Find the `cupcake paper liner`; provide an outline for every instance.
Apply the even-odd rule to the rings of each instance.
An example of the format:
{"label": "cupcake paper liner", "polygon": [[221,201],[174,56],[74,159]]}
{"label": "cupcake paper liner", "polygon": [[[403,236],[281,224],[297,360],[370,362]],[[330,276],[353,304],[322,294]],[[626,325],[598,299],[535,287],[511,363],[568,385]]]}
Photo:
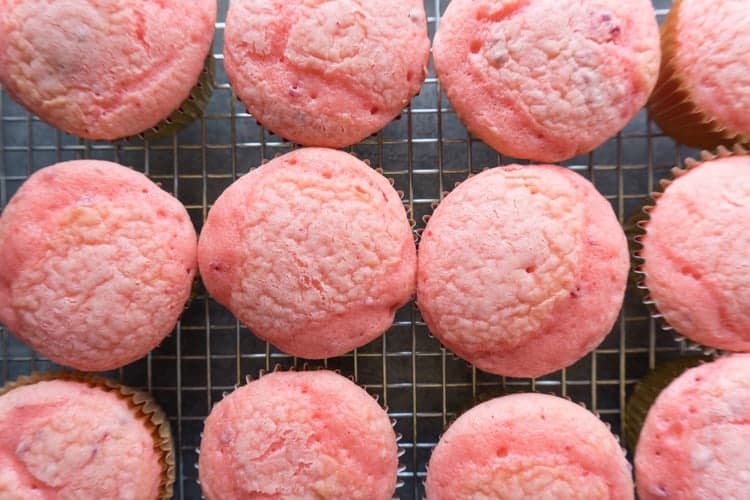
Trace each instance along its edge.
{"label": "cupcake paper liner", "polygon": [[126,138],[126,140],[137,138],[148,140],[153,140],[166,137],[180,131],[202,116],[215,88],[215,61],[213,55],[209,54],[205,60],[203,69],[196,84],[191,90],[189,97],[181,103],[181,105],[166,118],[153,127],[133,137]]}
{"label": "cupcake paper liner", "polygon": [[642,268],[644,261],[640,254],[643,247],[642,238],[647,232],[646,228],[650,219],[650,213],[667,187],[678,178],[707,161],[734,156],[749,155],[748,151],[742,145],[735,145],[731,151],[723,146],[719,146],[714,154],[706,150],[701,153],[700,161],[691,158],[685,159],[684,168],[679,166],[672,168],[672,178],[660,180],[660,189],[652,193],[643,203],[640,210],[632,217],[625,229],[630,249],[631,259],[631,272],[630,285],[635,287],[641,295],[642,301],[648,308],[652,318],[658,321],[661,330],[673,333],[675,340],[687,351],[699,351],[706,355],[716,354],[717,349],[709,346],[703,345],[683,336],[670,325],[653,300],[645,283],[646,276]]}
{"label": "cupcake paper liner", "polygon": [[624,421],[623,436],[626,444],[631,451],[635,451],[639,435],[648,412],[660,393],[675,379],[685,371],[711,359],[710,357],[690,356],[672,359],[661,364],[639,381],[635,388],[624,409]]}
{"label": "cupcake paper liner", "polygon": [[155,447],[160,453],[162,469],[162,479],[158,499],[167,500],[173,497],[174,484],[176,475],[174,445],[167,416],[150,394],[121,384],[117,382],[94,374],[77,372],[35,372],[29,375],[21,377],[0,387],[0,396],[22,386],[31,385],[44,381],[61,380],[81,382],[108,392],[113,392],[121,399],[126,401],[132,411],[143,418],[147,422],[151,429]]}
{"label": "cupcake paper liner", "polygon": [[720,124],[712,117],[699,108],[691,99],[690,89],[677,70],[678,66],[676,61],[677,33],[682,0],[676,0],[665,19],[661,29],[661,43],[662,57],[659,77],[654,91],[647,105],[651,117],[665,133],[682,143],[692,147],[710,149],[720,146],[730,147],[736,144],[750,145],[750,137],[731,131]]}

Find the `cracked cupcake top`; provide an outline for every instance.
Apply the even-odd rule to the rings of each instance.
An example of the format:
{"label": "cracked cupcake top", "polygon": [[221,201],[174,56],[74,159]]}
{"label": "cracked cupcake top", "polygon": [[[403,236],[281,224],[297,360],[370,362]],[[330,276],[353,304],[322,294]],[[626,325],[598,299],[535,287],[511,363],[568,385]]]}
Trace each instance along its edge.
{"label": "cracked cupcake top", "polygon": [[397,308],[409,300],[415,288],[416,254],[412,231],[399,195],[385,178],[361,161],[344,152],[317,148],[303,148],[284,155],[252,171],[238,180],[223,193],[212,207],[200,236],[199,259],[201,276],[209,292],[230,310],[257,335],[287,352],[301,357],[320,358],[343,354],[374,339],[390,326]]}
{"label": "cracked cupcake top", "polygon": [[342,147],[356,142],[379,130],[399,114],[410,98],[418,92],[426,75],[429,55],[429,42],[423,3],[419,0],[235,0],[231,4],[227,19],[224,50],[226,70],[234,90],[257,120],[274,132],[297,143],[312,146]]}
{"label": "cracked cupcake top", "polygon": [[687,370],[664,389],[650,409],[640,435],[635,456],[636,480],[639,497],[645,500],[664,498],[743,498],[750,487],[750,473],[748,469],[750,450],[747,445],[750,439],[750,354],[737,354]]}
{"label": "cracked cupcake top", "polygon": [[659,37],[654,10],[649,0],[598,0],[582,2],[570,0],[452,0],[441,20],[433,48],[436,71],[444,90],[457,114],[472,132],[502,154],[539,161],[558,161],[591,151],[617,132],[643,107],[656,82],[660,60]]}
{"label": "cracked cupcake top", "polygon": [[447,430],[434,450],[428,468],[426,491],[428,500],[448,500],[460,498],[489,498],[505,500],[524,498],[549,498],[629,500],[633,498],[633,487],[629,465],[616,439],[602,421],[583,407],[559,397],[539,394],[513,394],[480,404],[458,418]]}
{"label": "cracked cupcake top", "polygon": [[53,498],[71,498],[154,499],[158,497],[162,471],[159,455],[155,448],[152,432],[129,406],[127,402],[114,394],[81,382],[53,380],[18,387],[0,397],[0,498],[16,500],[31,500]]}
{"label": "cracked cupcake top", "polygon": [[197,81],[212,42],[217,9],[215,0],[191,0],[188,9],[182,0],[139,1],[123,0],[0,0],[0,83],[11,96],[46,122],[64,131],[84,138],[113,140],[137,134],[156,125],[179,107]]}
{"label": "cracked cupcake top", "polygon": [[398,461],[396,437],[387,414],[369,394],[346,378],[329,371],[308,372],[278,372],[267,374],[230,394],[214,407],[206,422],[200,451],[199,474],[204,495],[210,500],[234,498],[346,498],[366,500],[391,500],[396,486]]}
{"label": "cracked cupcake top", "polygon": [[6,207],[0,220],[0,321],[12,332],[38,352],[60,364],[90,371],[113,369],[140,358],[157,345],[173,328],[189,296],[196,267],[196,236],[190,218],[181,203],[141,174],[114,163],[87,160],[61,163],[38,171],[25,182]]}
{"label": "cracked cupcake top", "polygon": [[427,224],[420,243],[417,293],[419,307],[432,333],[447,347],[466,360],[489,372],[512,376],[537,376],[568,366],[594,348],[610,330],[621,306],[629,264],[625,236],[609,204],[587,180],[568,169],[552,166],[507,166],[488,170],[463,182],[442,201]]}

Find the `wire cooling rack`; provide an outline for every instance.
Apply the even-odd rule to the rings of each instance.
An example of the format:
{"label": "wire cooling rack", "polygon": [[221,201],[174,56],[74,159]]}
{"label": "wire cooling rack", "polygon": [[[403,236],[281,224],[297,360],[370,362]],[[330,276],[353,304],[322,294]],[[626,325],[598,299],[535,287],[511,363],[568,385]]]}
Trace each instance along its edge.
{"label": "wire cooling rack", "polygon": [[[604,344],[570,368],[535,380],[495,377],[475,369],[443,349],[429,334],[413,302],[400,310],[392,327],[383,337],[350,354],[316,363],[352,376],[387,407],[401,435],[403,473],[397,495],[404,499],[422,498],[426,464],[432,450],[448,422],[483,396],[512,391],[541,391],[567,396],[598,412],[616,434],[621,434],[624,404],[636,381],[660,360],[679,355],[684,348],[667,333],[661,333],[634,291],[629,289],[622,314]],[[108,143],[83,141],[53,130],[13,102],[4,92],[0,97],[0,207],[4,207],[23,181],[35,170],[60,161],[87,158],[115,161],[142,171],[185,204],[198,231],[216,197],[239,176],[262,162],[295,147],[260,127],[231,92],[222,63],[223,32],[228,0],[220,0],[214,51],[217,61],[217,87],[204,118],[172,138],[149,142]],[[203,421],[213,404],[248,376],[278,365],[300,367],[306,360],[289,357],[251,335],[229,312],[202,293],[188,307],[172,335],[145,358],[111,374],[127,384],[150,390],[168,413],[178,450],[178,477],[174,498],[201,498],[195,465]],[[485,168],[515,161],[500,156],[466,132],[441,92],[432,67],[423,88],[407,109],[380,133],[348,149],[384,172],[404,194],[404,202],[420,228],[435,202],[458,181]],[[619,134],[591,154],[563,163],[586,177],[610,200],[621,222],[625,222],[674,165],[698,152],[679,147],[656,128],[643,111]],[[32,371],[57,368],[0,328],[0,384]],[[425,0],[430,36],[434,34],[448,0]],[[672,1],[653,0],[661,22]]]}

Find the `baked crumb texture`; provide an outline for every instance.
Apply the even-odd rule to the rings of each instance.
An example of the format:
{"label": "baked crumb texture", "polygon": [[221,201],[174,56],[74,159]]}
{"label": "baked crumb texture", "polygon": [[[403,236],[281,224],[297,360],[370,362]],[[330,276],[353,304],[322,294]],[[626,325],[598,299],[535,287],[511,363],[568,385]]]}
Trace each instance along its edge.
{"label": "baked crumb texture", "polygon": [[747,445],[750,441],[750,429],[747,424],[750,411],[750,354],[735,354],[686,371],[664,390],[650,409],[639,439],[635,456],[636,483],[639,497],[645,500],[668,498],[744,498],[750,489],[750,450]]}
{"label": "baked crumb texture", "polygon": [[507,166],[488,170],[463,182],[440,203],[424,230],[419,249],[417,297],[419,308],[432,333],[447,347],[482,370],[501,375],[522,377],[539,376],[570,365],[593,349],[609,332],[621,308],[629,266],[627,243],[622,229],[608,201],[598,193],[593,185],[577,173],[558,166]]}
{"label": "baked crumb texture", "polygon": [[47,123],[63,131],[87,139],[112,140],[135,135],[152,128],[178,108],[198,81],[213,39],[217,10],[216,0],[190,0],[189,8],[183,0],[136,1],[119,0],[0,0],[0,83],[8,94]]}
{"label": "baked crumb texture", "polygon": [[634,498],[630,467],[617,440],[605,424],[582,406],[555,396],[536,394],[517,394],[491,400],[477,406],[457,419],[442,436],[430,459],[426,483],[427,500],[449,500],[461,498],[479,498],[505,500],[524,498],[559,498],[583,500],[594,499],[629,500]]}
{"label": "baked crumb texture", "polygon": [[643,107],[656,82],[660,58],[659,33],[651,0],[598,0],[582,2],[578,0],[452,0],[442,18],[433,45],[435,68],[443,89],[457,114],[473,134],[504,155],[543,162],[561,161],[593,150],[625,126]]}
{"label": "baked crumb texture", "polygon": [[413,233],[400,197],[385,177],[351,155],[340,151],[306,147],[281,156],[243,176],[225,191],[212,207],[200,236],[199,249],[200,274],[205,285],[214,298],[226,306],[257,335],[288,353],[305,358],[320,358],[341,355],[374,339],[390,327],[396,310],[411,298],[415,291],[416,253]]}
{"label": "baked crumb texture", "polygon": [[208,500],[236,498],[343,498],[367,500],[391,500],[396,487],[398,463],[398,451],[396,437],[388,415],[368,393],[343,376],[324,370],[312,372],[277,372],[266,375],[234,391],[214,407],[206,422],[200,449],[199,470],[201,486]]}
{"label": "baked crumb texture", "polygon": [[397,116],[419,90],[426,76],[430,45],[423,2],[417,0],[233,0],[226,21],[224,53],[227,74],[236,93],[257,120],[272,131],[293,142],[309,146],[345,147],[376,132]]}
{"label": "baked crumb texture", "polygon": [[651,299],[666,323],[680,334],[704,346],[733,351],[750,351],[750,269],[745,257],[750,246],[750,155],[715,158],[678,172],[677,178],[671,181],[648,212],[649,217],[644,224],[645,234],[640,236],[643,280]]}
{"label": "baked crumb texture", "polygon": [[159,495],[162,478],[162,465],[155,449],[152,431],[144,425],[144,419],[131,410],[127,402],[113,393],[78,382],[52,380],[15,388],[0,398],[0,497],[9,500],[26,500],[59,498],[157,499]]}
{"label": "baked crumb texture", "polygon": [[24,183],[4,210],[0,222],[0,320],[15,335],[39,353],[62,365],[89,371],[99,371],[117,368],[144,356],[172,331],[189,296],[197,265],[197,237],[187,211],[180,202],[140,173],[114,163],[85,160],[61,163],[36,172]]}

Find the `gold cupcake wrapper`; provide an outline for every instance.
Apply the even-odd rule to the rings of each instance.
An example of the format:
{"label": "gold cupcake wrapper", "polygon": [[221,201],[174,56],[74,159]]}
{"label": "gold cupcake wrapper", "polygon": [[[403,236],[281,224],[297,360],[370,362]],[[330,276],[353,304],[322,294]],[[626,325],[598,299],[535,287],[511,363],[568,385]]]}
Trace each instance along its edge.
{"label": "gold cupcake wrapper", "polygon": [[121,399],[127,402],[130,409],[140,416],[150,425],[155,448],[159,453],[162,469],[162,480],[158,500],[170,500],[173,496],[174,485],[176,474],[174,445],[167,416],[150,394],[121,384],[117,382],[91,373],[73,372],[35,372],[29,375],[23,376],[0,387],[0,396],[20,387],[34,384],[45,381],[60,380],[79,382],[105,391],[114,393]]}
{"label": "gold cupcake wrapper", "polygon": [[750,137],[727,129],[698,107],[691,99],[690,89],[677,70],[676,53],[678,44],[677,36],[682,0],[675,0],[661,28],[661,47],[662,57],[659,77],[655,88],[647,104],[651,117],[664,132],[681,143],[695,148],[712,149],[720,146],[731,147],[735,144],[750,146]]}
{"label": "gold cupcake wrapper", "polygon": [[659,180],[660,187],[644,201],[640,211],[635,214],[625,227],[631,258],[631,272],[629,285],[635,288],[641,296],[643,304],[648,307],[651,318],[657,320],[662,331],[674,333],[675,340],[687,350],[692,351],[700,351],[707,355],[712,355],[718,352],[716,348],[702,345],[682,335],[671,326],[650,296],[648,288],[645,283],[646,275],[643,269],[644,260],[641,255],[641,250],[643,249],[642,238],[647,232],[647,226],[650,219],[650,213],[656,205],[666,189],[678,178],[705,162],[728,157],[749,155],[749,151],[739,144],[735,144],[731,151],[723,146],[719,146],[714,154],[708,151],[701,152],[700,161],[690,158],[686,159],[683,167],[676,166],[671,170],[672,178]]}
{"label": "gold cupcake wrapper", "polygon": [[[408,205],[404,205],[408,221],[412,232],[412,236],[416,245],[418,244],[419,236],[416,227],[416,222],[412,210]],[[362,159],[363,162],[386,179],[389,183],[395,189],[395,179],[391,177],[386,176],[383,168],[379,167],[372,167],[370,159]],[[397,193],[403,205],[405,198],[405,192],[402,190],[396,190]],[[349,153],[356,157],[353,153]]]}
{"label": "gold cupcake wrapper", "polygon": [[[365,387],[357,383],[352,376],[343,375],[339,369],[331,370],[322,366],[311,367],[309,363],[306,362],[300,367],[293,366],[286,368],[279,364],[274,365],[273,369],[270,370],[260,369],[256,378],[249,375],[245,375],[245,384],[248,384],[255,380],[257,380],[270,373],[282,372],[286,371],[291,372],[308,372],[324,370],[333,372],[347,378],[367,392]],[[399,460],[397,470],[397,482],[395,488],[397,490],[405,484],[398,476],[407,469]],[[405,454],[405,450],[397,446],[404,436],[400,433],[396,432],[397,456],[399,459]],[[377,395],[373,395],[368,392],[387,414],[389,408],[381,404]],[[397,421],[389,416],[392,428],[396,426]],[[228,391],[222,394],[222,399],[232,393]],[[194,464],[197,472],[199,469],[199,460]],[[240,389],[243,384],[236,384],[234,390]],[[200,447],[195,449],[196,455],[200,456]],[[398,497],[394,496],[392,500],[398,500]],[[196,481],[200,486],[200,479]]]}
{"label": "gold cupcake wrapper", "polygon": [[203,282],[198,269],[196,269],[195,275],[191,287],[190,294],[183,307],[183,311],[188,310],[196,299],[203,294],[205,294],[205,286]]}
{"label": "gold cupcake wrapper", "polygon": [[189,97],[181,103],[179,107],[166,118],[153,127],[140,133],[133,137],[124,138],[128,140],[136,138],[148,140],[153,140],[166,137],[178,132],[185,128],[194,121],[202,117],[215,88],[215,61],[213,55],[209,53],[205,61],[197,83],[191,90]]}
{"label": "gold cupcake wrapper", "polygon": [[659,365],[638,382],[624,409],[624,420],[623,435],[625,443],[631,451],[635,451],[640,433],[649,410],[659,395],[671,382],[688,369],[699,365],[712,359],[706,357],[690,356],[675,358]]}

